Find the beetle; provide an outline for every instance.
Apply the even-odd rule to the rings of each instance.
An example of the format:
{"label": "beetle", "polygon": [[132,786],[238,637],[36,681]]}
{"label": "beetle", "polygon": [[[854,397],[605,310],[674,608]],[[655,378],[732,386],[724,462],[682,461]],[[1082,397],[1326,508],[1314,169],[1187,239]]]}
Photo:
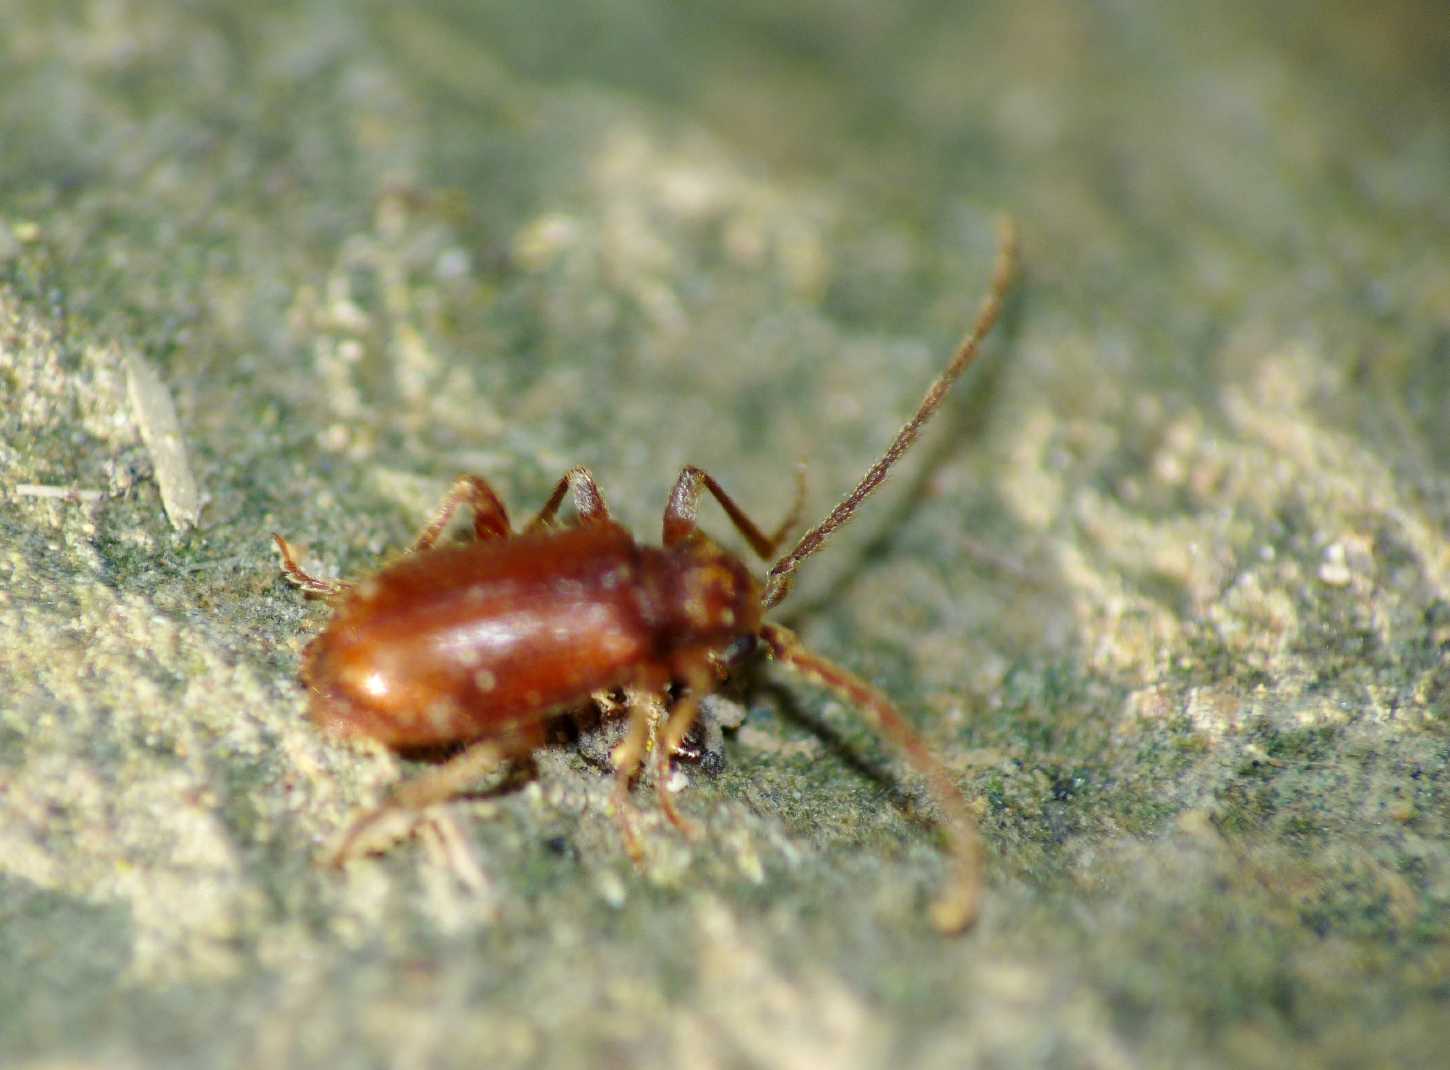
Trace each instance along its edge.
{"label": "beetle", "polygon": [[[941,815],[952,868],[930,911],[935,927],[950,934],[967,929],[977,916],[983,883],[983,846],[970,810],[948,772],[887,698],[867,682],[809,650],[788,630],[763,616],[788,596],[798,567],[845,524],[916,440],[999,316],[1016,269],[1016,228],[1003,221],[993,278],[975,322],[906,425],[846,497],[783,556],[774,558],[800,510],[803,485],[790,518],[767,535],[707,472],[690,465],[681,472],[664,513],[662,546],[642,546],[611,517],[594,479],[584,466],[567,471],[535,518],[516,534],[502,501],[482,476],[462,476],[404,556],[358,582],[329,581],[304,572],[287,540],[274,533],[285,576],[296,586],[332,601],[333,618],[303,652],[300,679],[310,693],[311,716],[326,728],[374,739],[398,750],[468,745],[445,763],[396,787],[385,803],[357,819],[334,857],[339,863],[366,851],[379,826],[460,794],[487,772],[542,745],[548,719],[611,693],[623,693],[629,718],[623,740],[613,749],[614,809],[628,853],[637,861],[643,856],[630,821],[629,788],[651,748],[659,804],[669,821],[692,838],[700,830],[677,809],[668,790],[668,765],[697,717],[701,698],[757,650],[844,699],[923,776]],[[763,580],[699,529],[696,517],[703,494],[712,496],[756,555],[771,564]],[[472,542],[438,545],[449,521],[466,505],[472,512]],[[567,494],[578,518],[569,526],[557,519]]]}

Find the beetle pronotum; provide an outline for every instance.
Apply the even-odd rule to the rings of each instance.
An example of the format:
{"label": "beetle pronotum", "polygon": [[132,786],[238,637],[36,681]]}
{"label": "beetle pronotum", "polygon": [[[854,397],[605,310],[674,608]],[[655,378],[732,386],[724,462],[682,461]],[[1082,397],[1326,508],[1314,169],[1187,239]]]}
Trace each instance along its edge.
{"label": "beetle pronotum", "polygon": [[[963,931],[977,916],[983,880],[983,851],[976,825],[953,779],[889,700],[864,680],[805,648],[791,631],[762,618],[788,595],[798,567],[844,525],[915,441],[998,317],[1017,264],[1015,229],[1003,222],[994,277],[973,326],[906,425],[845,498],[757,580],[745,564],[698,530],[696,516],[702,493],[711,494],[756,554],[770,563],[792,526],[801,501],[778,529],[766,535],[707,472],[685,467],[669,496],[661,547],[641,546],[611,517],[590,472],[578,466],[562,476],[539,514],[516,534],[503,504],[483,477],[462,476],[404,557],[355,584],[317,578],[303,571],[287,541],[274,534],[286,576],[303,590],[329,598],[336,609],[327,627],[304,650],[301,678],[311,693],[312,715],[319,723],[405,749],[469,744],[449,761],[397,787],[387,801],[355,822],[337,855],[339,861],[364,851],[384,818],[410,815],[461,793],[490,769],[541,746],[546,718],[582,706],[599,693],[623,691],[630,714],[624,740],[611,752],[615,771],[614,808],[630,855],[642,856],[629,816],[628,790],[654,740],[655,779],[660,808],[688,836],[699,832],[676,808],[667,788],[668,763],[696,718],[701,698],[759,645],[775,660],[843,698],[923,776],[942,815],[952,871],[931,909],[932,922],[945,933]],[[437,545],[453,515],[466,504],[472,511],[474,541],[461,545]],[[566,494],[571,496],[578,520],[566,527],[556,519]],[[673,705],[657,729],[654,713],[673,691]]]}

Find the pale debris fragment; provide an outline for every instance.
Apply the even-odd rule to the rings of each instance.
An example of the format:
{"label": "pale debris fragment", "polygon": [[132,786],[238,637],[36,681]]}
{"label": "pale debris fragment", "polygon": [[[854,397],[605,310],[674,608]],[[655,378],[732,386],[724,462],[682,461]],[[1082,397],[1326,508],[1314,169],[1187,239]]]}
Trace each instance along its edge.
{"label": "pale debris fragment", "polygon": [[127,352],[122,354],[126,367],[128,396],[144,442],[150,453],[165,512],[174,529],[180,530],[197,525],[202,503],[199,489],[193,475],[174,406],[168,390],[152,366],[138,354]]}
{"label": "pale debris fragment", "polygon": [[91,502],[100,500],[105,496],[103,491],[64,486],[41,484],[21,483],[14,486],[14,493],[18,496],[61,500],[69,502]]}

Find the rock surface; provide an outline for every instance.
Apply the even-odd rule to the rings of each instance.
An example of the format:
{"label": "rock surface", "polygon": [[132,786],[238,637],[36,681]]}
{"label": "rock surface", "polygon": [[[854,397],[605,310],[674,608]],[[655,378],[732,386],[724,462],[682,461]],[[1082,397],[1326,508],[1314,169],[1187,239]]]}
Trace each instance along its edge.
{"label": "rock surface", "polygon": [[[1450,1043],[1450,199],[1450,53],[1438,4],[1071,4],[693,5],[219,4],[13,2],[0,45],[0,681],[0,1061],[9,1066],[582,1066],[1426,1065]],[[317,733],[294,681],[299,649],[327,612],[281,583],[267,533],[283,530],[322,572],[363,573],[409,539],[459,470],[484,473],[525,517],[568,464],[588,463],[616,513],[649,539],[679,467],[702,464],[767,523],[790,501],[795,459],[810,460],[811,513],[823,511],[885,444],[969,320],[990,269],[995,216],[1019,220],[1026,273],[987,355],[904,470],[803,577],[783,620],[900,701],[978,807],[992,859],[985,916],[965,939],[935,937],[923,913],[942,858],[919,787],[839,704],[766,667],[730,693],[747,712],[717,777],[691,770],[679,803],[711,836],[687,845],[638,793],[648,862],[631,868],[607,811],[609,784],[586,748],[553,747],[527,776],[450,808],[432,835],[338,874],[316,864],[351,814],[415,767]],[[140,358],[170,392],[184,443],[159,466],[127,391],[127,363]],[[197,527],[168,524],[159,484],[181,467],[203,496]]]}

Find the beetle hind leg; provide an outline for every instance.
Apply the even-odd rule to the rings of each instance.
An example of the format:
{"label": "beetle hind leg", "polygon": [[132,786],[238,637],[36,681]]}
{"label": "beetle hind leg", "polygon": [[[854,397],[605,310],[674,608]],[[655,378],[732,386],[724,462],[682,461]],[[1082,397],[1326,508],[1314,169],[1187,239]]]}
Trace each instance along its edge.
{"label": "beetle hind leg", "polygon": [[344,581],[323,579],[308,573],[298,564],[295,551],[284,537],[274,532],[272,537],[281,555],[283,571],[288,581],[306,592],[326,597],[335,597],[347,591],[351,586]]}
{"label": "beetle hind leg", "polygon": [[401,840],[413,834],[427,821],[426,810],[464,794],[481,778],[492,772],[507,760],[529,753],[542,742],[543,731],[541,723],[513,730],[501,736],[477,741],[441,765],[397,785],[383,803],[355,819],[328,857],[329,865],[340,867],[361,856],[382,853]]}

